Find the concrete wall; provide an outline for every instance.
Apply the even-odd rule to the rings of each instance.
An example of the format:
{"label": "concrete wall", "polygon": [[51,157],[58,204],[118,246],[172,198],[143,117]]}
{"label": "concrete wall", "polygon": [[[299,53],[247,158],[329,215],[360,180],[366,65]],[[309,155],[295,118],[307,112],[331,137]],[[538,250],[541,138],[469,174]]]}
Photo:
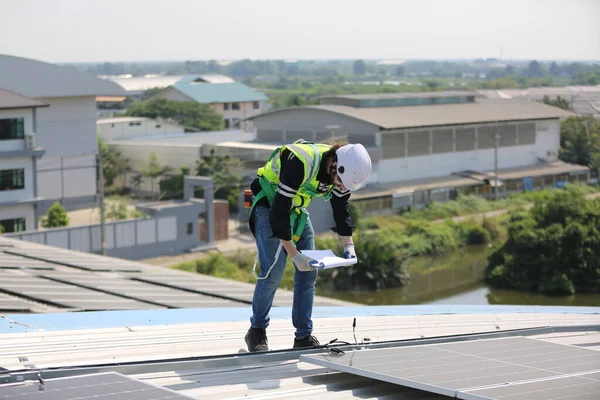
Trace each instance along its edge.
{"label": "concrete wall", "polygon": [[97,129],[103,139],[107,141],[112,140],[119,140],[138,137],[164,135],[171,134],[179,134],[184,133],[184,127],[177,125],[155,120],[146,120],[134,122],[124,122],[104,123],[100,120],[97,125]]}
{"label": "concrete wall", "polygon": [[[175,216],[171,216],[123,221],[105,223],[105,242],[108,256],[134,260],[173,254],[180,254],[200,244],[197,219],[192,222],[193,232],[188,235],[186,231],[187,227],[185,219],[180,220]],[[101,253],[101,229],[99,224],[85,226],[50,229],[41,231],[7,234],[5,236],[27,241],[44,244],[67,249],[95,253]]]}
{"label": "concrete wall", "polygon": [[96,107],[95,96],[84,97],[43,98],[39,100],[51,106],[46,108],[40,108],[37,112],[37,145],[46,149],[45,156],[38,161],[38,195],[47,199],[46,205],[59,200],[70,209],[76,209],[94,200],[96,193],[96,156],[98,148],[96,130]]}

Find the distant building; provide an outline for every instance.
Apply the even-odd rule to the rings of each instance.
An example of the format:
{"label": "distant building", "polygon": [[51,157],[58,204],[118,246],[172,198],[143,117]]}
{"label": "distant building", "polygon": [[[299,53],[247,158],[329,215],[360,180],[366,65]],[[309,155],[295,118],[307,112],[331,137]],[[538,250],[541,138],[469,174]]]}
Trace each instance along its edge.
{"label": "distant building", "polygon": [[253,127],[252,121],[245,119],[259,114],[267,109],[267,98],[264,93],[255,91],[243,84],[222,75],[213,74],[197,75],[184,77],[147,100],[162,98],[180,101],[195,101],[201,104],[208,104],[215,111],[224,116],[225,129],[250,131]]}
{"label": "distant building", "polygon": [[43,199],[37,194],[37,161],[44,153],[44,149],[37,146],[33,133],[36,129],[37,117],[37,109],[49,106],[41,102],[16,93],[0,89],[0,221],[1,231],[5,233],[20,232],[29,229],[36,229],[38,217],[38,205]]}
{"label": "distant building", "polygon": [[123,140],[127,139],[180,134],[191,132],[200,132],[195,128],[183,126],[173,122],[142,117],[117,117],[115,118],[109,118],[101,119],[97,121],[98,132],[105,141],[114,140]]}
{"label": "distant building", "polygon": [[596,86],[577,86],[555,87],[545,87],[521,89],[478,90],[477,93],[491,99],[518,99],[534,101],[542,101],[545,95],[554,100],[559,96],[567,101],[572,111],[577,114],[582,115],[588,115],[596,118],[600,118],[600,85]]}
{"label": "distant building", "polygon": [[96,129],[96,96],[123,96],[126,92],[115,83],[100,79],[91,74],[80,72],[72,68],[63,67],[30,59],[4,55],[0,55],[0,87],[34,99],[50,106],[38,109],[36,116],[36,126],[25,127],[27,133],[33,133],[37,144],[45,150],[44,157],[37,162],[37,196],[45,198],[39,205],[41,213],[55,201],[60,201],[67,210],[85,207],[95,203],[97,199],[96,168],[96,159],[98,148]]}
{"label": "distant building", "polygon": [[[367,211],[400,209],[409,206],[419,208],[431,201],[444,201],[454,198],[461,193],[492,197],[497,182],[501,197],[508,193],[551,186],[564,181],[586,182],[595,178],[587,167],[558,162],[560,143],[559,120],[575,114],[557,108],[526,100],[491,100],[470,91],[457,91],[444,92],[335,96],[322,98],[320,105],[280,109],[253,117],[257,138],[255,143],[228,144],[216,147],[219,152],[237,154],[248,163],[259,165],[266,161],[264,152],[258,152],[259,147],[293,142],[300,139],[326,143],[332,136],[345,136],[353,143],[362,143],[367,147],[373,162],[373,170],[367,185],[352,196]],[[499,182],[494,175],[496,146],[498,153]],[[253,144],[257,151],[251,152]]]}

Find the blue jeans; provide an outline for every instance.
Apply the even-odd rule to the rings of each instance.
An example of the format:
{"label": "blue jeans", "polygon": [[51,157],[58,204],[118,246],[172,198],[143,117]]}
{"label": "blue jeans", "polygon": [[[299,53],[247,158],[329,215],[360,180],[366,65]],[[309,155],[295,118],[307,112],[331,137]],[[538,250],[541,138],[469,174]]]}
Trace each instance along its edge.
{"label": "blue jeans", "polygon": [[[270,209],[264,207],[256,206],[253,211],[256,241],[261,272],[257,274],[261,278],[266,276],[270,268],[271,270],[267,278],[257,280],[253,298],[252,307],[253,314],[250,320],[252,328],[267,328],[270,320],[269,314],[276,291],[280,284],[286,263],[287,254],[279,239],[274,238],[269,219]],[[296,330],[295,334],[296,338],[301,339],[311,335],[313,326],[311,318],[315,291],[315,283],[318,271],[302,272],[295,267],[293,304],[292,309],[292,322]],[[309,218],[308,218],[300,239],[296,246],[298,250],[311,250],[315,249],[314,238],[314,231]]]}

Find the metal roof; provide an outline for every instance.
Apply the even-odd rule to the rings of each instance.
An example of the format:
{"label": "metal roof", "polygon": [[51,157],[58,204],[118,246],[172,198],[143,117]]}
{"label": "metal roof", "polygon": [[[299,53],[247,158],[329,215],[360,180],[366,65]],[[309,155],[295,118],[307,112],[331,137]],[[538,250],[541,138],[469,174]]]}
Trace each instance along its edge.
{"label": "metal roof", "polygon": [[[239,350],[245,347],[244,336],[249,325],[247,309],[205,309],[72,313],[13,315],[8,319],[0,319],[0,367],[4,369],[0,381],[18,381],[20,376],[26,384],[39,385],[38,376],[45,380],[60,376],[73,376],[100,372],[113,371],[198,399],[280,399],[312,397],[322,399],[361,398],[378,398],[412,400],[438,400],[450,398],[342,372],[300,361],[301,354],[327,354],[327,350],[290,351],[294,330],[289,319],[290,309],[282,308],[273,313],[268,331],[270,352],[253,354],[240,354]],[[335,338],[357,345],[341,348],[369,349],[518,336],[525,336],[548,342],[584,348],[590,350],[600,350],[600,309],[596,307],[475,306],[434,306],[366,307],[316,307],[313,313],[315,333],[323,343]],[[355,316],[357,324],[354,334],[351,326]]]}
{"label": "metal roof", "polygon": [[151,76],[129,77],[118,76],[100,75],[99,78],[111,81],[119,85],[128,92],[134,93],[141,92],[153,88],[165,88],[175,83],[183,78],[183,76],[175,75],[177,76],[157,76],[153,75]]}
{"label": "metal roof", "polygon": [[374,107],[364,108],[336,105],[320,105],[296,107],[275,110],[247,118],[256,119],[267,118],[274,113],[299,112],[306,110],[314,110],[347,116],[375,125],[382,129],[398,129],[482,123],[566,118],[575,114],[558,108],[526,100],[495,100],[485,99],[472,103],[393,107]]}
{"label": "metal roof", "polygon": [[[457,175],[448,175],[444,176],[409,180],[391,183],[370,185],[352,194],[352,199],[363,199],[407,193],[411,193],[418,190],[423,190],[447,188],[458,188],[460,187],[482,185],[482,181],[475,179]],[[566,163],[562,161],[556,161],[551,163],[541,164],[537,164],[519,167],[507,168],[498,170],[498,178],[504,181],[508,180],[568,173],[582,173],[590,171],[588,167],[574,164]],[[494,170],[481,172],[490,176],[494,176]]]}
{"label": "metal roof", "polygon": [[396,99],[419,98],[437,98],[444,97],[467,96],[483,97],[483,95],[471,90],[450,90],[446,91],[426,92],[412,92],[390,93],[360,94],[353,94],[330,96],[322,96],[321,99],[351,99],[355,100],[378,99]]}
{"label": "metal roof", "polygon": [[268,100],[264,93],[252,90],[251,88],[239,82],[227,83],[178,83],[172,85],[171,87],[197,102],[202,104],[240,102],[255,101],[264,101]]}
{"label": "metal roof", "polygon": [[221,83],[233,83],[236,81],[226,76],[219,74],[201,74],[197,75],[189,75],[184,77],[175,83],[187,84],[191,83],[195,81],[202,83],[220,84]]}
{"label": "metal roof", "polygon": [[4,89],[0,89],[0,109],[8,109],[27,108],[44,107],[48,107],[49,105],[36,100]]}
{"label": "metal roof", "polygon": [[0,54],[0,87],[9,90],[34,98],[84,96],[111,96],[126,95],[125,91],[118,85],[112,82],[98,78],[92,74],[78,71],[70,67],[65,67],[30,59]]}

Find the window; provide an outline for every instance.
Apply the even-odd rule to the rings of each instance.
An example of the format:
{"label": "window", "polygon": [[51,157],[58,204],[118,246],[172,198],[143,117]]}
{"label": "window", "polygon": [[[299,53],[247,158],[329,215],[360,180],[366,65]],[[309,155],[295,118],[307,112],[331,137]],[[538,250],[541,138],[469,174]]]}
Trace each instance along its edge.
{"label": "window", "polygon": [[232,103],[232,110],[240,110],[240,103],[239,103],[235,102],[237,103]]}
{"label": "window", "polygon": [[12,219],[0,220],[0,225],[3,229],[3,233],[8,233],[21,232],[26,230],[25,222],[25,218],[14,218],[16,219]]}
{"label": "window", "polygon": [[24,118],[14,118],[12,119],[0,119],[0,140],[7,140],[24,139]]}
{"label": "window", "polygon": [[160,129],[162,125],[158,124],[154,126],[156,127],[155,128],[159,129],[159,127]]}
{"label": "window", "polygon": [[260,107],[260,105],[258,101],[254,101],[253,104],[253,109],[259,109]]}
{"label": "window", "polygon": [[0,170],[0,191],[4,191],[24,189],[24,169],[13,169],[9,170]]}
{"label": "window", "polygon": [[230,127],[230,120],[228,119],[224,119],[224,125],[225,129],[229,129]]}
{"label": "window", "polygon": [[230,110],[230,103],[225,103],[223,104],[224,108],[225,111]]}
{"label": "window", "polygon": [[193,234],[193,224],[192,222],[188,222],[187,225],[187,235],[189,235]]}

